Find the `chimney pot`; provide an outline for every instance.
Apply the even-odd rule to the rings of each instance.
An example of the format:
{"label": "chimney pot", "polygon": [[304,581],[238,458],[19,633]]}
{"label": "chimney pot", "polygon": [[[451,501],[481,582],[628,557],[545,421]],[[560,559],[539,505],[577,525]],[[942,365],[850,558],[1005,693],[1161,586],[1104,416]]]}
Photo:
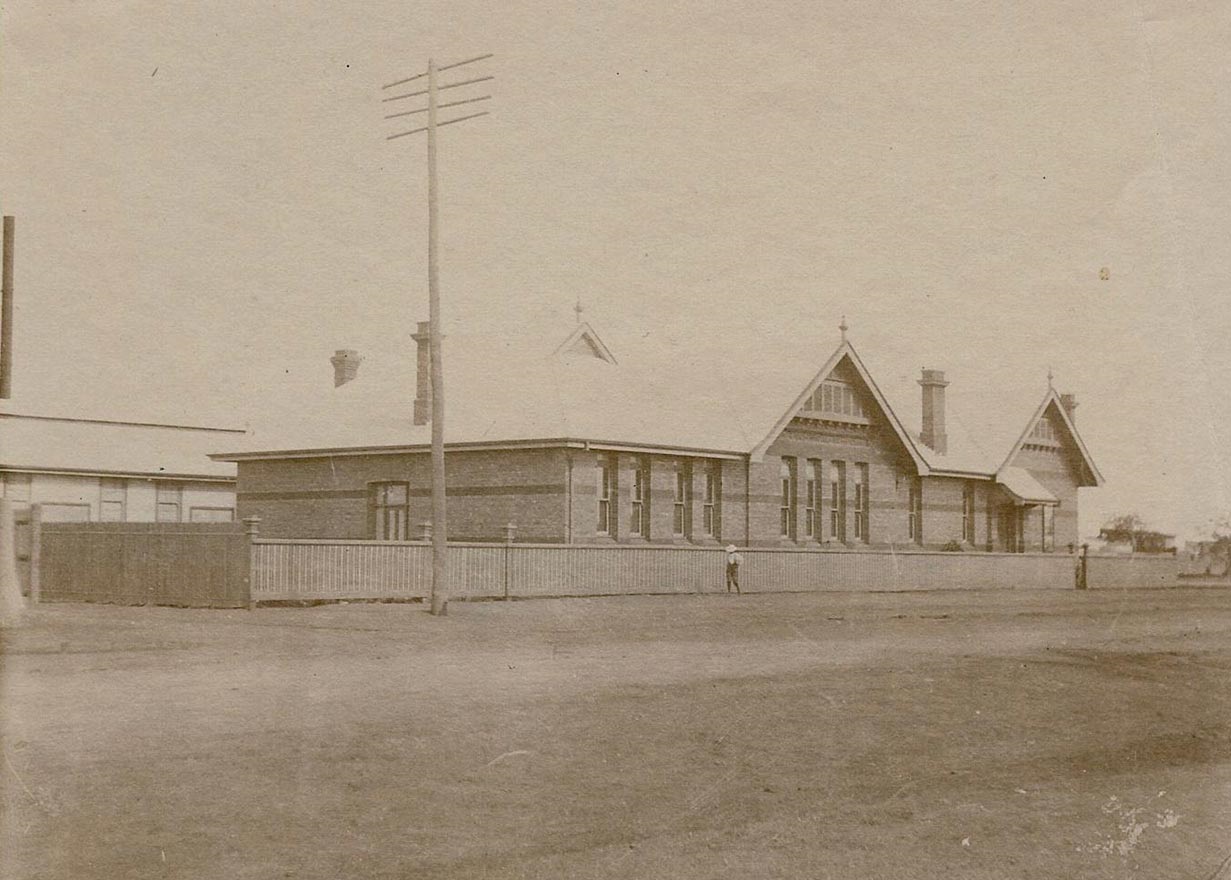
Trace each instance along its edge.
{"label": "chimney pot", "polygon": [[949,383],[945,378],[945,373],[941,370],[922,368],[921,379],[917,381],[922,390],[922,429],[920,438],[923,443],[938,453],[943,454],[947,453],[947,436],[945,426],[945,389]]}
{"label": "chimney pot", "polygon": [[359,367],[363,360],[356,350],[342,349],[336,351],[330,361],[334,368],[334,386],[338,387],[351,381],[357,377]]}

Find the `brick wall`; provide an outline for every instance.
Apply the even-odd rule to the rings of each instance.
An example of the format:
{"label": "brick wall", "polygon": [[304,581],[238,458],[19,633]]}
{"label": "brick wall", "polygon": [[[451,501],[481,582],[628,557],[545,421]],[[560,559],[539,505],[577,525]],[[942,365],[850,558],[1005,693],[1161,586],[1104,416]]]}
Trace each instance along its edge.
{"label": "brick wall", "polygon": [[[430,519],[431,456],[425,452],[390,455],[341,455],[330,457],[240,462],[238,480],[238,505],[240,517],[261,516],[261,534],[272,537],[367,539],[373,537],[370,510],[369,483],[402,480],[410,484],[409,537],[418,537],[420,523]],[[566,520],[565,451],[558,449],[449,452],[445,459],[450,540],[502,540],[507,522],[517,525],[517,540],[553,542],[565,540]]]}
{"label": "brick wall", "polygon": [[[866,425],[845,425],[815,420],[794,420],[758,462],[559,449],[452,452],[447,455],[450,539],[461,541],[502,540],[506,523],[515,523],[518,542],[641,542],[632,529],[632,489],[638,460],[647,461],[650,475],[645,508],[650,543],[724,543],[759,546],[882,548],[909,544],[909,498],[915,467],[889,426],[875,414]],[[238,485],[238,515],[262,517],[262,533],[271,537],[367,539],[373,537],[369,483],[402,480],[410,484],[409,538],[420,535],[419,524],[430,518],[430,456],[425,452],[390,455],[341,455],[332,457],[240,462]],[[975,501],[975,540],[966,549],[1007,550],[1013,541],[1002,513],[1015,509],[1006,493],[989,481],[923,477],[923,548],[938,549],[962,537],[963,487],[973,486]],[[1060,499],[1055,518],[1055,550],[1078,541],[1076,520],[1078,459],[1074,448],[1025,449],[1014,459]],[[780,527],[781,468],[784,457],[795,461],[794,539],[782,539]],[[598,456],[605,455],[614,465],[610,534],[598,534]],[[831,471],[835,460],[845,463],[845,542],[836,542],[831,525]],[[713,462],[720,468],[721,488],[717,507],[718,535],[706,536],[704,528],[705,471]],[[681,466],[691,469],[692,497],[683,538],[674,534],[676,471]],[[866,537],[855,534],[855,483],[858,465],[867,464],[868,508]],[[805,516],[807,462],[817,462],[816,527],[809,536]],[[1037,507],[1026,512],[1023,533],[1027,551],[1042,550],[1042,522]]]}
{"label": "brick wall", "polygon": [[[783,544],[780,525],[780,471],[783,457],[797,460],[795,538],[785,543],[803,546],[836,543],[831,519],[833,462],[839,461],[845,464],[845,520],[839,523],[839,536],[844,532],[846,545],[884,546],[908,542],[908,508],[910,478],[915,468],[887,423],[873,416],[870,425],[847,427],[794,421],[769,448],[763,461],[751,464],[753,491],[752,544]],[[868,508],[866,538],[855,536],[855,482],[859,464],[867,464]],[[811,538],[806,534],[806,466],[809,459],[818,463],[817,525]]]}
{"label": "brick wall", "polygon": [[[636,543],[640,542],[712,545],[727,541],[743,542],[744,520],[743,462],[707,458],[573,450],[568,454],[571,461],[571,539],[573,543]],[[610,518],[611,528],[608,534],[598,533],[598,470],[601,456],[614,466],[616,475]],[[648,465],[649,475],[642,514],[648,522],[648,535],[638,535],[634,532],[632,499],[636,468],[641,461]],[[683,536],[675,534],[675,509],[676,475],[680,467],[690,474],[691,497],[685,509]],[[705,532],[704,504],[706,472],[709,467],[715,467],[721,483],[714,508],[716,535]]]}
{"label": "brick wall", "polygon": [[923,493],[923,518],[922,543],[925,548],[941,548],[953,541],[960,543],[962,539],[962,521],[963,491],[967,481],[962,479],[947,477],[926,477],[922,479]]}

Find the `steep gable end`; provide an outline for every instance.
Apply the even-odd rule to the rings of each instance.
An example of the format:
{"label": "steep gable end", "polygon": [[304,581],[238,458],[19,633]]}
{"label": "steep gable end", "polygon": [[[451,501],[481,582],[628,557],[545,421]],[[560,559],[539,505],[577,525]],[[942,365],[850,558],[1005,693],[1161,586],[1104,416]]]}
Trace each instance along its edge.
{"label": "steep gable end", "polygon": [[1098,486],[1103,484],[1103,478],[1055,391],[1050,388],[1047,394],[1027,423],[1026,427],[1010,451],[999,470],[1001,475],[1025,456],[1055,456],[1067,462],[1072,468],[1078,486]]}
{"label": "steep gable end", "polygon": [[781,433],[795,420],[844,426],[855,430],[881,424],[896,437],[920,474],[928,473],[928,467],[916,444],[889,405],[849,341],[844,341],[750,455],[758,460]]}

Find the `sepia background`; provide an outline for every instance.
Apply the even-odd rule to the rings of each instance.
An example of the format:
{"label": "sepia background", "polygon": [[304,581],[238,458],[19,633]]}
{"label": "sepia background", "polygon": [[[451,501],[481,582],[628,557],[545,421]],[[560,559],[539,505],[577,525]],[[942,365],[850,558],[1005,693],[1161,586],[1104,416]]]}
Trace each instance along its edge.
{"label": "sepia background", "polygon": [[[443,63],[494,51],[491,116],[441,132],[442,288],[447,331],[563,338],[577,304],[619,357],[666,356],[678,363],[734,362],[814,345],[818,368],[837,345],[840,318],[896,407],[917,407],[919,367],[945,369],[955,413],[1024,386],[1037,401],[1052,370],[1058,390],[1077,393],[1081,431],[1108,484],[1082,494],[1083,535],[1117,512],[1138,511],[1151,527],[1195,538],[1231,506],[1231,318],[1229,314],[1231,199],[1231,8],[1220,2],[1027,3],[487,3],[470,1],[269,2],[8,2],[0,13],[0,210],[18,216],[15,402],[98,415],[241,425],[279,401],[281,377],[316,370],[327,393],[332,350],[349,346],[374,359],[408,349],[415,320],[427,318],[424,143],[384,137],[407,126],[385,121],[379,85],[422,70],[430,53]],[[491,357],[491,351],[446,350],[446,357]]]}

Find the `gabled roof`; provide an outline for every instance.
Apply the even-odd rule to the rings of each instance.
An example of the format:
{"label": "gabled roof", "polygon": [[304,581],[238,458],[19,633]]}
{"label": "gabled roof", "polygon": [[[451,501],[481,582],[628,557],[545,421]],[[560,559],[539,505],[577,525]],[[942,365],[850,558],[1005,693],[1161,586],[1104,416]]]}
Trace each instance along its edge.
{"label": "gabled roof", "polygon": [[[616,359],[589,324],[581,323],[555,348],[527,336],[493,338],[451,334],[445,335],[446,443],[453,447],[571,444],[757,459],[765,452],[823,380],[846,360],[862,381],[919,473],[993,479],[1007,466],[1037,418],[1056,397],[1052,391],[1036,408],[1015,389],[983,389],[983,397],[947,414],[948,452],[941,455],[920,442],[917,424],[902,420],[852,344],[844,338],[818,371],[814,345],[781,345],[782,356],[766,356],[764,346],[754,339],[743,355],[724,348],[708,356],[687,344],[661,343],[651,357]],[[430,444],[430,425],[412,425],[416,365],[404,354],[398,359],[367,357],[357,379],[335,389],[327,383],[324,358],[305,369],[299,390],[280,415],[255,419],[247,444],[215,446],[219,460],[333,454],[344,451],[385,452],[426,449]],[[1067,417],[1066,422],[1091,471],[1102,481]],[[918,400],[904,411],[918,417]],[[1034,412],[1019,435],[1025,415]]]}
{"label": "gabled roof", "polygon": [[614,356],[588,322],[581,322],[571,334],[557,348],[553,354],[582,354],[597,358],[611,364],[617,363]]}
{"label": "gabled roof", "polygon": [[1050,406],[1054,405],[1054,410],[1059,416],[1065,428],[1078,450],[1084,465],[1088,470],[1094,487],[1103,485],[1105,479],[1101,475],[1054,388],[1049,387],[1046,395],[1038,406],[997,470],[998,476],[1010,467],[1012,461],[1029,436],[1035,425]]}
{"label": "gabled roof", "polygon": [[857,374],[867,387],[890,425],[921,473],[925,473],[928,466],[917,444],[903,426],[879,388],[849,340],[843,339],[840,345],[802,391],[798,395],[790,407],[775,423],[750,453],[754,460],[759,459],[795,416],[804,403],[844,359],[848,359]]}

